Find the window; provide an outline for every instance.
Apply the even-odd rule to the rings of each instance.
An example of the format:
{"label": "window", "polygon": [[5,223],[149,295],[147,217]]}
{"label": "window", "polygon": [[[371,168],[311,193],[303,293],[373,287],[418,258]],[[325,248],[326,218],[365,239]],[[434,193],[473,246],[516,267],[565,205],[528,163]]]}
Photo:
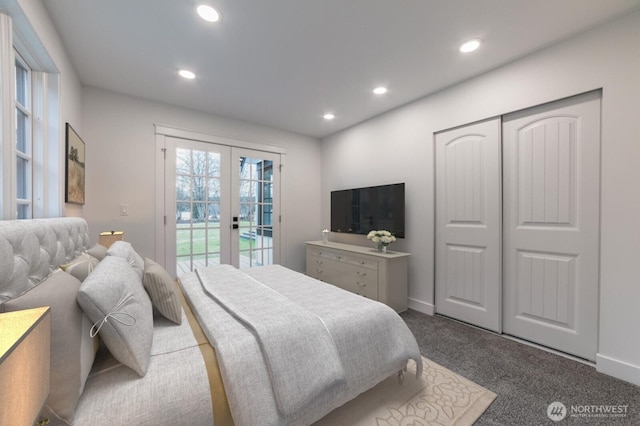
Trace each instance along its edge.
{"label": "window", "polygon": [[63,212],[64,164],[62,160],[63,152],[63,135],[60,114],[60,82],[58,70],[16,1],[8,1],[5,5],[7,14],[0,13],[0,187],[0,219],[17,219],[61,216]]}
{"label": "window", "polygon": [[16,146],[15,150],[16,160],[16,219],[26,219],[32,217],[32,198],[33,190],[32,186],[33,174],[33,160],[32,156],[33,148],[32,142],[31,85],[31,70],[26,65],[23,59],[16,52],[15,71],[15,104]]}

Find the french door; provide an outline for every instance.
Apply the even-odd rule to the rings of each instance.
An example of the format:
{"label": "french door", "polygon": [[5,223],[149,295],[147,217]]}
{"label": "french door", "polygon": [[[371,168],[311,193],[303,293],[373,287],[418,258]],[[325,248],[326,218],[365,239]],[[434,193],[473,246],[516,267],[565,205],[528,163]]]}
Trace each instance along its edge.
{"label": "french door", "polygon": [[241,268],[272,264],[279,261],[280,205],[280,154],[232,146],[172,137],[165,137],[164,180],[164,243],[165,267],[173,277],[207,265],[228,264]]}

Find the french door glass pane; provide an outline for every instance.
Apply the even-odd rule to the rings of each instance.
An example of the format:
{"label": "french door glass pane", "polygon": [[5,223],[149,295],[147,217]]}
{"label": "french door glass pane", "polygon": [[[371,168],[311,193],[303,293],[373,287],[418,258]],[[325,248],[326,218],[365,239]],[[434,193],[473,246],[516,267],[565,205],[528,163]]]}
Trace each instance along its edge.
{"label": "french door glass pane", "polygon": [[273,246],[271,229],[273,206],[273,161],[258,158],[240,157],[239,172],[239,222],[240,231],[239,235],[240,267],[248,267],[260,265],[267,265],[273,263]]}
{"label": "french door glass pane", "polygon": [[208,158],[207,165],[208,169],[207,170],[207,176],[212,177],[220,178],[221,174],[221,159],[220,154],[217,153],[207,152]]}
{"label": "french door glass pane", "polygon": [[219,256],[220,250],[220,227],[215,228],[209,227],[207,231],[207,251],[211,254],[218,254]]}
{"label": "french door glass pane", "polygon": [[220,263],[220,154],[213,152],[182,148],[176,148],[176,157],[176,248],[177,272],[182,273],[190,271],[198,267]]}
{"label": "french door glass pane", "polygon": [[191,175],[191,150],[180,148],[176,148],[176,175]]}

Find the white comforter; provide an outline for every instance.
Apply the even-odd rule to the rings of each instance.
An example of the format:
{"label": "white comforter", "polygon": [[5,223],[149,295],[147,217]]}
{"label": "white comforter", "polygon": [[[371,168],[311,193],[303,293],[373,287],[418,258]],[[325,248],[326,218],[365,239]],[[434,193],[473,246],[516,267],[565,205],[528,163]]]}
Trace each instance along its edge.
{"label": "white comforter", "polygon": [[419,350],[415,339],[400,317],[389,307],[350,293],[277,265],[255,268],[241,272],[227,265],[199,269],[179,278],[195,314],[216,351],[233,418],[237,425],[297,425],[310,424],[404,367],[409,359],[414,359],[421,366]]}

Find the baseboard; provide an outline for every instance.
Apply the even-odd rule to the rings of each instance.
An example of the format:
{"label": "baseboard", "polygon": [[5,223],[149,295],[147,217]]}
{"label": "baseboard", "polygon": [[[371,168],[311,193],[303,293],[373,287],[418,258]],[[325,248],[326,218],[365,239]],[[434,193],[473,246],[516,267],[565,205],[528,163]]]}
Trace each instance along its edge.
{"label": "baseboard", "polygon": [[597,354],[596,359],[596,370],[600,372],[634,384],[640,386],[640,366],[635,365],[606,356],[605,355]]}
{"label": "baseboard", "polygon": [[432,316],[435,314],[435,309],[434,305],[416,299],[408,298],[408,307],[419,312]]}

